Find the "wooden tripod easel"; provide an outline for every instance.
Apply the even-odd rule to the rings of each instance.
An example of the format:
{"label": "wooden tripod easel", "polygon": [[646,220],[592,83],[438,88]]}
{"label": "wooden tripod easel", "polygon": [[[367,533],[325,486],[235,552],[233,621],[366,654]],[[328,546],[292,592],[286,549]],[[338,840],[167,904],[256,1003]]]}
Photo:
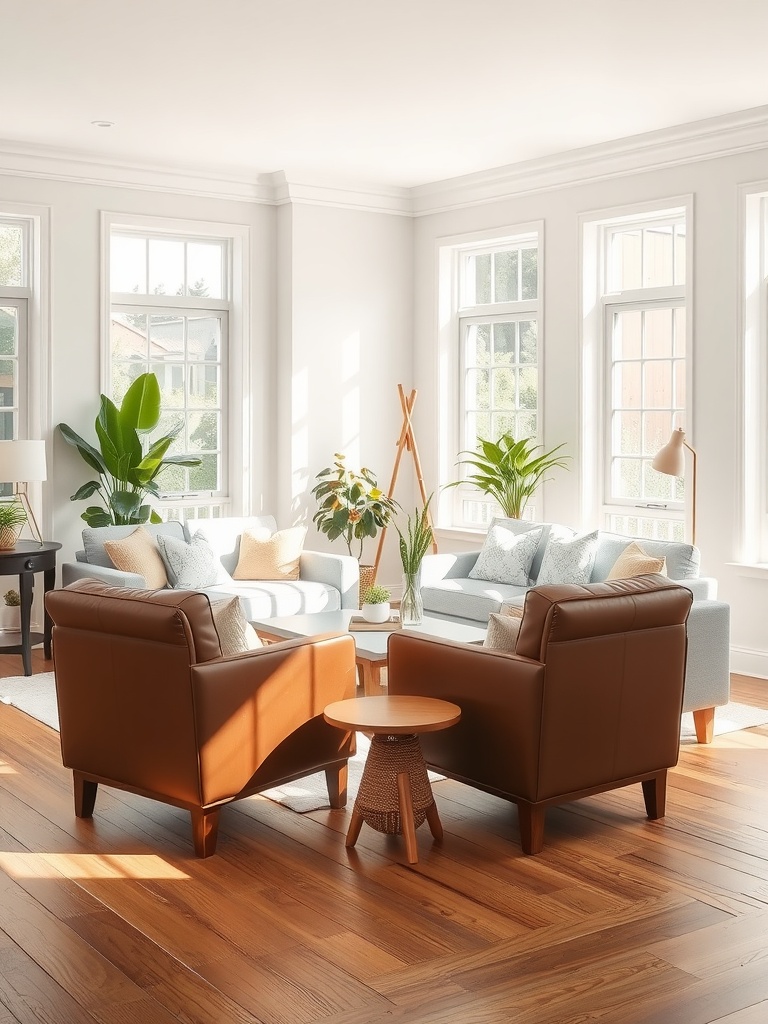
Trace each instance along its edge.
{"label": "wooden tripod easel", "polygon": [[[413,457],[420,494],[423,503],[426,507],[428,498],[424,483],[419,455],[414,435],[411,416],[417,395],[416,389],[411,390],[410,395],[406,398],[402,384],[398,384],[398,392],[403,414],[403,423],[397,445],[397,450],[389,489],[387,493],[389,497],[393,497],[400,464],[404,449],[410,451]],[[374,565],[374,580],[377,573],[381,558],[386,531],[386,527],[382,527],[380,534]],[[437,553],[438,547],[432,532],[432,547],[433,553]],[[430,527],[432,526],[431,516],[428,512]]]}

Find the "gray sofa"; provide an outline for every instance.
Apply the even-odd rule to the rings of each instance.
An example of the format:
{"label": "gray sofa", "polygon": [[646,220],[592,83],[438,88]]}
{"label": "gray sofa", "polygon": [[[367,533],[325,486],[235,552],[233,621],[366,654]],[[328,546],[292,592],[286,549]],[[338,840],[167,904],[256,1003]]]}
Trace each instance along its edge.
{"label": "gray sofa", "polygon": [[[359,568],[357,560],[349,556],[304,550],[300,560],[300,579],[293,581],[231,580],[204,589],[212,596],[238,596],[249,620],[285,615],[326,611],[358,607]],[[76,561],[62,564],[62,582],[64,586],[83,578],[99,579],[117,586],[143,589],[147,586],[143,576],[115,568],[104,547],[104,541],[124,538],[136,530],[135,525],[83,529],[83,549],[76,553]],[[275,533],[276,523],[272,515],[246,518],[225,517],[218,519],[191,520],[186,524],[175,522],[143,525],[152,534],[164,533],[188,542],[198,529],[202,530],[224,568],[231,575],[238,562],[240,536],[244,529],[264,527]]]}
{"label": "gray sofa", "polygon": [[[715,708],[728,702],[730,691],[729,655],[730,631],[730,610],[727,604],[717,600],[717,580],[699,575],[700,555],[698,547],[680,542],[637,539],[648,555],[666,558],[667,576],[692,590],[694,601],[688,621],[689,644],[683,710],[693,712],[699,742],[709,742],[712,737]],[[515,520],[497,519],[493,523],[499,523],[516,533],[526,532],[534,526],[545,526],[533,560],[528,586],[517,586],[470,578],[469,574],[478,559],[479,551],[424,556],[421,573],[421,590],[425,613],[431,616],[461,621],[471,624],[488,621],[489,615],[507,605],[522,605],[527,591],[535,585],[547,542],[552,531],[572,532],[552,524],[534,524]],[[600,531],[590,583],[605,580],[615,562],[633,538]]]}

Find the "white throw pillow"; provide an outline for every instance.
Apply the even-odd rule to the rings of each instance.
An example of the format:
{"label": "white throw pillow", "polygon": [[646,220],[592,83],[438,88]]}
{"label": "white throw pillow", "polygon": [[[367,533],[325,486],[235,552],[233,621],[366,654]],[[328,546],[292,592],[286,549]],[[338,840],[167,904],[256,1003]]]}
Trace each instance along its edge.
{"label": "white throw pillow", "polygon": [[500,525],[494,525],[489,530],[482,549],[474,566],[469,573],[469,578],[520,586],[528,586],[530,569],[542,534],[542,528],[534,528],[524,533],[516,534]]}
{"label": "white throw pillow", "polygon": [[514,653],[522,621],[522,618],[498,613],[490,613],[487,633],[482,647]]}
{"label": "white throw pillow", "polygon": [[568,538],[564,537],[550,536],[544,553],[540,570],[535,585],[570,583],[583,585],[590,582],[596,556],[598,543],[598,530]]}
{"label": "white throw pillow", "polygon": [[219,637],[223,657],[227,657],[250,650],[259,648],[263,645],[253,626],[247,620],[240,604],[239,598],[235,596],[210,603],[214,624]]}
{"label": "white throw pillow", "polygon": [[168,535],[158,534],[156,539],[160,554],[164,562],[169,583],[174,589],[203,589],[209,586],[231,582],[231,577],[222,566],[202,531],[198,530],[191,539],[190,543]]}

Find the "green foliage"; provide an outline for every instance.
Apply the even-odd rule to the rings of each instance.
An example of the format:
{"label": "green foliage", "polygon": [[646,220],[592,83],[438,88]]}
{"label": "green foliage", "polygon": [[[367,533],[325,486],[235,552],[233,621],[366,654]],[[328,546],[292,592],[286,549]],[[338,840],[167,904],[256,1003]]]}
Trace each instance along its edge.
{"label": "green foliage", "polygon": [[8,502],[0,502],[0,527],[12,527],[23,526],[27,521],[27,515],[25,510],[21,504],[15,500]]}
{"label": "green foliage", "polygon": [[387,526],[397,506],[396,502],[385,495],[378,487],[375,475],[364,466],[358,474],[345,466],[345,455],[336,453],[333,467],[325,468],[315,476],[318,482],[311,491],[320,505],[313,518],[316,527],[332,541],[343,536],[350,555],[353,555],[353,541],[357,543],[357,552],[354,557],[361,558],[365,538],[376,536],[378,530]]}
{"label": "green foliage", "polygon": [[[474,485],[497,502],[505,515],[511,518],[521,518],[528,500],[538,487],[545,473],[554,468],[566,468],[570,455],[555,455],[564,445],[559,445],[547,452],[536,455],[537,446],[530,437],[516,441],[510,433],[505,433],[495,442],[478,437],[478,448],[475,452],[463,451],[458,454],[469,457],[460,460],[457,464],[473,468],[477,471],[467,475],[466,482]],[[465,481],[456,481],[447,486],[457,486]]]}
{"label": "green foliage", "polygon": [[433,533],[429,515],[429,506],[432,498],[431,494],[422,510],[416,509],[413,516],[407,515],[405,532],[395,525],[399,536],[399,546],[403,570],[406,574],[414,575],[418,572],[423,558],[433,540]]}
{"label": "green foliage", "polygon": [[3,596],[4,604],[8,607],[19,607],[21,603],[20,594],[14,589],[9,589]]}
{"label": "green foliage", "polygon": [[365,598],[365,603],[370,604],[381,604],[386,603],[390,600],[391,594],[389,589],[380,585],[374,585],[369,588]]}
{"label": "green foliage", "polygon": [[150,433],[159,422],[161,410],[160,388],[154,373],[145,373],[136,378],[128,389],[119,408],[106,396],[101,395],[100,410],[95,422],[98,449],[86,441],[65,424],[59,424],[58,428],[67,443],[76,448],[87,465],[99,475],[80,486],[70,500],[85,500],[96,494],[103,504],[88,506],[80,517],[90,526],[127,525],[161,521],[160,517],[144,499],[148,496],[158,497],[157,475],[168,465],[198,467],[201,459],[185,455],[168,456],[167,451],[180,432],[182,424],[150,444],[145,453],[140,435]]}

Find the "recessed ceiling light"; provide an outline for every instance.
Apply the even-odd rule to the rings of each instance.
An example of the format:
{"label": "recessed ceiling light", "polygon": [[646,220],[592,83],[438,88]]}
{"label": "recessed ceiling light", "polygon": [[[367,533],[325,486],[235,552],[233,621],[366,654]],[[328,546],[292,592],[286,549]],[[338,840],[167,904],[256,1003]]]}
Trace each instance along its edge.
{"label": "recessed ceiling light", "polygon": [[107,120],[95,120],[90,123],[94,126],[101,128],[109,128],[114,126],[115,122]]}

